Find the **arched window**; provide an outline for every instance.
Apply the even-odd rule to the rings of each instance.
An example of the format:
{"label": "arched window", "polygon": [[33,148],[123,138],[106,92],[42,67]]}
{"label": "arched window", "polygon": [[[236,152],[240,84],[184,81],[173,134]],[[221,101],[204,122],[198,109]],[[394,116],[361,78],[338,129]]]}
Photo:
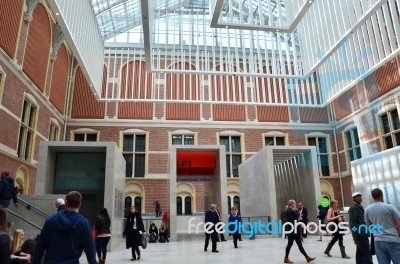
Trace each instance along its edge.
{"label": "arched window", "polygon": [[239,196],[234,196],[233,201],[234,205],[238,210],[240,213],[240,200]]}
{"label": "arched window", "polygon": [[191,215],[192,213],[192,200],[190,196],[187,196],[185,199],[185,215]]}
{"label": "arched window", "polygon": [[230,196],[226,197],[228,198],[228,211],[230,214],[232,205],[231,198]]}
{"label": "arched window", "polygon": [[132,198],[129,196],[128,195],[125,199],[125,213],[124,217],[126,218],[130,212],[130,209],[132,205]]}
{"label": "arched window", "polygon": [[177,204],[177,215],[182,215],[182,198],[178,196],[176,200]]}
{"label": "arched window", "polygon": [[135,197],[134,201],[134,205],[136,209],[136,211],[141,213],[142,212],[141,208],[141,204],[142,198],[140,196],[136,196],[138,197]]}

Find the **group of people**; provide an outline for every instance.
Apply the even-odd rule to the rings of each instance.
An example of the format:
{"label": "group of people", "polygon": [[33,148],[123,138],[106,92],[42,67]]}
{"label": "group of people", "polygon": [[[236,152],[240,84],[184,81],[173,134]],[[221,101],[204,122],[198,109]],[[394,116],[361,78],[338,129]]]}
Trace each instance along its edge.
{"label": "group of people", "polygon": [[[372,264],[372,259],[371,255],[375,253],[379,264],[400,263],[400,214],[395,206],[384,202],[384,198],[382,190],[377,187],[370,192],[375,203],[370,204],[365,210],[361,204],[362,202],[362,194],[358,192],[352,193],[353,203],[349,210],[349,224],[352,228],[352,232],[353,240],[357,248],[356,251],[356,264]],[[371,230],[366,230],[363,226],[373,226],[374,233],[368,232]],[[371,247],[369,238],[371,235]]]}
{"label": "group of people", "polygon": [[168,231],[165,222],[162,222],[159,229],[157,227],[155,223],[152,223],[149,228],[149,243],[155,243],[158,241],[159,243],[163,243],[168,242],[169,244]]}
{"label": "group of people", "polygon": [[[102,264],[106,262],[107,246],[111,236],[110,228],[111,222],[107,209],[103,208],[97,216],[94,227],[97,231],[97,236],[93,239],[91,225],[87,219],[78,212],[82,202],[82,196],[78,191],[73,191],[68,193],[65,199],[60,198],[56,200],[55,205],[57,209],[57,213],[48,217],[39,236],[34,239],[30,239],[24,240],[24,231],[21,229],[16,229],[12,237],[12,241],[8,234],[9,230],[7,219],[7,212],[3,206],[0,206],[0,264],[6,264],[13,263],[17,264],[26,263],[38,264],[43,262],[46,263],[78,263],[83,251],[85,251],[86,257],[89,264],[93,264],[97,263]],[[98,257],[98,263],[96,260],[96,252]]]}
{"label": "group of people", "polygon": [[19,264],[28,263],[32,258],[34,253],[35,247],[35,241],[33,238],[25,240],[25,234],[23,229],[17,229],[13,232],[12,239],[8,234],[7,214],[5,208],[0,206],[0,264]]}
{"label": "group of people", "polygon": [[[362,204],[362,194],[358,192],[352,194],[353,203],[349,209],[349,225],[354,243],[356,246],[356,264],[373,264],[372,255],[376,254],[377,259],[380,264],[400,263],[400,214],[395,206],[384,202],[382,189],[376,188],[370,192],[375,203],[370,204],[364,211]],[[337,200],[332,200],[328,210],[320,206],[319,218],[321,223],[327,225],[331,222],[336,223],[334,233],[330,230],[325,230],[333,237],[323,253],[329,257],[333,256],[329,253],[337,241],[338,242],[342,258],[350,259],[346,252],[343,242],[344,233],[339,226],[339,222],[344,222],[347,220],[340,213],[337,208],[338,204]],[[302,245],[301,234],[305,232],[299,229],[288,234],[288,242],[284,259],[284,263],[293,263],[289,258],[289,253],[294,241],[297,243],[300,251],[305,257],[308,263],[312,261],[316,258],[308,256]],[[296,200],[289,200],[286,215],[286,221],[293,223],[301,221],[301,214],[299,210],[296,206]],[[322,234],[320,233],[320,241],[322,241]]]}
{"label": "group of people", "polygon": [[[219,206],[216,204],[211,204],[209,210],[205,212],[205,224],[212,223],[210,231],[205,233],[205,240],[204,251],[207,251],[210,238],[212,243],[212,253],[220,253],[217,249],[217,242],[223,241],[227,241],[225,238],[223,233],[220,234],[221,239],[218,238],[218,233],[216,230],[216,225],[221,222],[221,218],[219,210]],[[242,222],[241,216],[238,212],[238,208],[232,206],[231,212],[228,218],[228,222]],[[241,235],[240,231],[237,227],[236,230],[230,230],[235,233],[230,234],[233,238],[233,243],[235,248],[238,248],[238,240],[241,241],[240,235]]]}

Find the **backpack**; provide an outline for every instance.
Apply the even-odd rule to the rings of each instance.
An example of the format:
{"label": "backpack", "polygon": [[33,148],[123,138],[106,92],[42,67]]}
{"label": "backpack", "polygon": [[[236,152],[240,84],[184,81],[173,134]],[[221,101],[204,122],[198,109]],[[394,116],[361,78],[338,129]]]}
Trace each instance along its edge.
{"label": "backpack", "polygon": [[157,238],[156,233],[152,232],[153,233],[150,233],[149,239],[149,243],[156,243]]}

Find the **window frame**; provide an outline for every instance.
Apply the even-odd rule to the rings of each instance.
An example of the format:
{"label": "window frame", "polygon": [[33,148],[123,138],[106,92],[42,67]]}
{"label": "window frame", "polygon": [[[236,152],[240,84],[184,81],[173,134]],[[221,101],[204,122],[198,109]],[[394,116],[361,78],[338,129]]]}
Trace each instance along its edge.
{"label": "window frame", "polygon": [[[225,150],[226,150],[226,146],[225,144],[221,144],[221,138],[228,137],[229,144],[228,151],[226,151],[226,169],[226,174],[227,178],[238,178],[239,176],[239,171],[237,167],[237,175],[236,177],[234,173],[235,171],[233,167],[234,160],[233,157],[240,157],[240,161],[237,165],[238,168],[240,166],[239,165],[243,163],[243,155],[244,151],[243,140],[243,134],[219,134],[218,137],[218,141],[219,145],[224,146],[225,146]],[[232,149],[232,138],[239,138],[239,140],[240,152],[233,152]],[[229,158],[229,165],[228,162],[228,156]]]}
{"label": "window frame", "polygon": [[[350,169],[350,162],[358,159],[362,158],[361,146],[357,126],[353,126],[343,131],[344,146],[345,148],[346,161],[348,169]],[[358,142],[357,146],[356,143],[354,135],[354,131],[357,131]],[[347,134],[350,133],[351,145],[350,149],[349,146],[348,138]],[[350,150],[353,154],[353,159],[350,158]],[[359,149],[360,157],[358,157],[357,150],[358,149]]]}
{"label": "window frame", "polygon": [[52,120],[50,122],[49,133],[48,140],[51,141],[59,141],[60,133],[60,128],[58,124]]}
{"label": "window frame", "polygon": [[[38,118],[39,108],[36,102],[29,97],[31,96],[25,96],[23,102],[19,131],[17,151],[17,156],[21,159],[28,161],[32,161],[33,160],[35,141],[37,124]],[[32,115],[32,108],[35,111]],[[26,145],[29,144],[29,146]]]}
{"label": "window frame", "polygon": [[[98,142],[99,140],[99,132],[97,131],[73,131],[73,141],[76,142]],[[87,141],[88,134],[89,135],[96,135],[96,140],[94,141]],[[76,135],[84,135],[84,140],[82,141],[77,141],[76,139]]]}
{"label": "window frame", "polygon": [[[147,169],[148,141],[148,137],[147,133],[138,132],[140,133],[134,132],[136,133],[122,133],[121,146],[122,153],[125,159],[125,155],[132,155],[132,166],[131,170],[132,172],[131,176],[127,176],[127,169],[125,172],[125,178],[145,178],[147,173]],[[137,176],[135,172],[136,172],[136,155],[144,155],[143,174],[142,176]],[[124,142],[125,136],[133,136],[132,149],[132,151],[125,151],[124,148]],[[144,136],[144,151],[136,151],[136,138],[139,136]]]}
{"label": "window frame", "polygon": [[[176,146],[192,146],[196,145],[196,137],[195,133],[171,133],[170,135],[171,145]],[[185,144],[185,136],[192,136],[193,138],[193,144]],[[181,136],[181,144],[174,144],[174,140],[173,137],[175,136]]]}
{"label": "window frame", "polygon": [[[307,146],[315,146],[309,144],[309,140],[310,138],[314,138],[316,142],[316,151],[318,164],[318,168],[319,176],[322,177],[328,177],[332,176],[332,164],[332,154],[330,146],[330,136],[329,134],[317,133],[313,133],[311,134],[306,134],[306,140]],[[321,155],[325,156],[327,157],[328,165],[328,169],[329,175],[323,175],[322,164],[321,159]],[[320,154],[319,139],[324,137],[326,146],[326,152]]]}
{"label": "window frame", "polygon": [[6,77],[6,73],[3,70],[1,66],[0,67],[0,104],[2,104],[2,100],[4,89],[5,81]]}
{"label": "window frame", "polygon": [[[184,193],[182,194],[178,194],[176,197],[177,215],[179,216],[192,215],[194,214],[193,197],[191,194]],[[187,212],[186,203],[187,198],[191,199],[190,200],[190,214]],[[179,212],[179,206],[181,210]],[[180,201],[177,201],[179,200],[180,198]],[[180,205],[179,203],[180,202]]]}
{"label": "window frame", "polygon": [[[288,142],[288,138],[287,134],[279,132],[268,132],[263,134],[263,145],[264,147],[268,146],[285,146],[289,145]],[[277,145],[276,142],[276,138],[283,138],[284,142],[284,144],[282,145]],[[273,138],[273,145],[267,145],[267,138]]]}
{"label": "window frame", "polygon": [[[400,123],[400,118],[399,111],[396,105],[391,107],[388,107],[383,111],[377,114],[378,118],[379,128],[379,135],[381,143],[382,149],[382,150],[386,150],[391,149],[395,147],[400,146],[400,137],[398,141],[396,138],[396,134],[400,135],[400,127],[397,129],[395,129],[394,124],[392,113],[396,112],[398,119],[399,125]],[[389,132],[385,132],[385,127],[383,119],[384,116],[387,116]],[[389,148],[387,143],[386,138],[389,138],[390,136],[392,146]]]}

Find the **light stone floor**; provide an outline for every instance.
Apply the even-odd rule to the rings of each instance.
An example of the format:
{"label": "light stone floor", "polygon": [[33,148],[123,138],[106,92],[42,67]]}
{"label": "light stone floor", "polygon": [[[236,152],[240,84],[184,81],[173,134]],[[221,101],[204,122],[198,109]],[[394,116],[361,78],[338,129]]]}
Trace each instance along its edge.
{"label": "light stone floor", "polygon": [[[184,238],[184,240],[176,242],[148,244],[148,246],[144,251],[141,247],[141,259],[138,261],[130,261],[131,255],[129,250],[125,249],[125,245],[123,244],[107,254],[107,263],[111,264],[126,263],[159,263],[190,264],[203,263],[234,264],[238,263],[245,264],[250,263],[254,264],[263,263],[283,263],[285,248],[288,240],[280,238],[275,238],[258,236],[253,240],[244,239],[239,244],[239,248],[234,249],[232,241],[228,236],[228,242],[219,242],[218,247],[219,253],[211,253],[211,244],[207,252],[203,252],[204,243],[203,236],[194,236]],[[332,258],[327,257],[323,253],[329,241],[329,237],[325,236],[322,242],[317,241],[318,237],[309,235],[304,241],[303,245],[307,253],[311,256],[315,256],[316,260],[310,263],[342,264],[351,263],[355,263],[355,246],[350,235],[344,236],[344,242],[347,253],[352,259],[342,259],[340,253],[338,244],[335,244],[331,252]],[[295,242],[288,257],[295,263],[307,263],[305,259],[299,251]],[[85,256],[82,256],[81,263],[87,263]],[[378,263],[375,257],[374,258],[374,263]]]}

